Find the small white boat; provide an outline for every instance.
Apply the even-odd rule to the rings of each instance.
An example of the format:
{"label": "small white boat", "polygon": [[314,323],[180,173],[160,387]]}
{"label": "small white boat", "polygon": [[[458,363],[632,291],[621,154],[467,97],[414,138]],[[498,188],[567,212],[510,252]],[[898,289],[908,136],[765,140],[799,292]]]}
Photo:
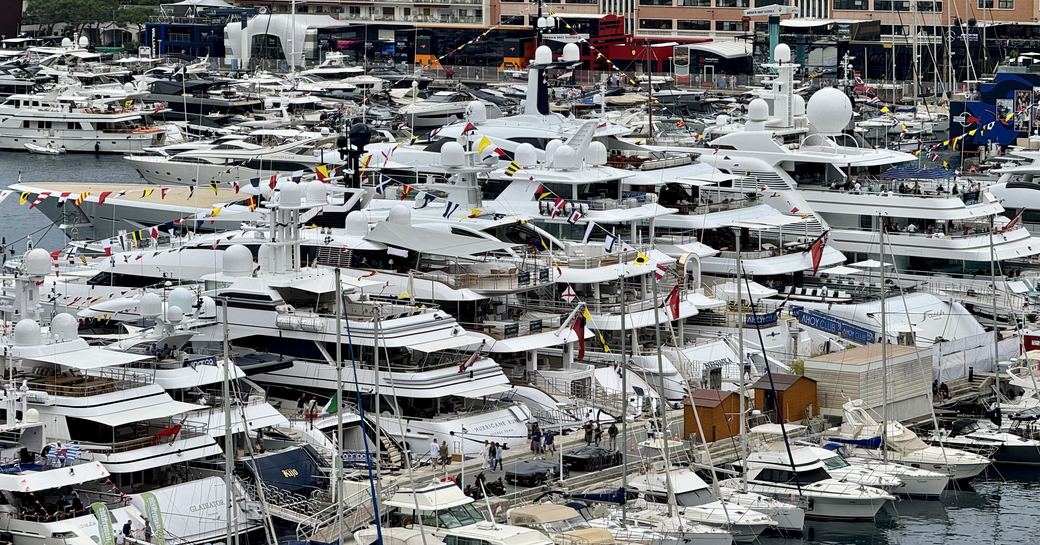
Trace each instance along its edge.
{"label": "small white boat", "polygon": [[31,153],[45,155],[61,155],[66,153],[66,150],[64,146],[57,148],[55,148],[49,145],[45,146],[36,145],[36,144],[27,143],[23,146]]}

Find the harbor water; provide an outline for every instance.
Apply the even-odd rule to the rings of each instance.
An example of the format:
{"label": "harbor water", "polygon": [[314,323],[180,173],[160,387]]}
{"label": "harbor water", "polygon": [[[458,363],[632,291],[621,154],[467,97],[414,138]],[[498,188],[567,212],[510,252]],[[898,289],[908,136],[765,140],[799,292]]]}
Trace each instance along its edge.
{"label": "harbor water", "polygon": [[[924,545],[993,545],[1038,543],[1040,532],[1040,473],[1034,469],[999,468],[974,481],[969,489],[946,492],[939,500],[903,500],[885,507],[875,522],[807,522],[807,533],[796,538],[762,536],[759,542],[769,545],[792,545],[802,543],[841,545],[885,545],[889,544]],[[22,153],[0,152],[0,174],[5,186],[15,182],[20,174],[24,181],[141,183],[138,174],[118,155],[97,156],[90,154],[75,154],[59,157],[40,156]],[[16,254],[26,251],[24,238],[31,235],[34,244],[49,250],[61,248],[65,236],[41,214],[20,203],[16,193],[0,205],[0,231]]]}

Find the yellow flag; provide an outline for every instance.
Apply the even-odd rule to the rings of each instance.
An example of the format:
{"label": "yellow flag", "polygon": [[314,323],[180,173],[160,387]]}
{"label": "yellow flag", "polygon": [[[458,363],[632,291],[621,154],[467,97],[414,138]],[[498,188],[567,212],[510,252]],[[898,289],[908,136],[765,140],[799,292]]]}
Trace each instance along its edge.
{"label": "yellow flag", "polygon": [[944,169],[949,167],[949,162],[944,160],[942,164]]}
{"label": "yellow flag", "polygon": [[215,182],[210,182],[210,186],[214,192],[215,195],[217,195],[219,191],[217,182],[213,181]]}
{"label": "yellow flag", "polygon": [[880,110],[881,113],[889,113],[890,111],[888,107],[886,106],[882,106],[882,107]]}
{"label": "yellow flag", "polygon": [[1004,121],[1009,121],[1013,118],[1014,114],[1012,113],[1008,113],[1005,117]]}
{"label": "yellow flag", "polygon": [[636,257],[633,263],[639,265],[644,265],[649,263],[651,258],[642,252],[638,252]]}
{"label": "yellow flag", "polygon": [[28,199],[31,193],[29,192],[23,192],[20,194],[19,201],[19,205],[25,205],[28,201]]}
{"label": "yellow flag", "polygon": [[493,142],[485,135],[482,135],[480,139],[477,144],[478,151],[481,155],[488,147],[493,146]]}
{"label": "yellow flag", "polygon": [[971,136],[975,136],[977,129],[973,129],[969,131],[968,132],[967,134]]}
{"label": "yellow flag", "polygon": [[398,299],[408,299],[410,298],[410,294],[407,292],[402,292],[398,297]]}
{"label": "yellow flag", "polygon": [[215,207],[211,212],[211,217],[215,217],[219,216],[222,210],[222,207]]}
{"label": "yellow flag", "polygon": [[582,313],[583,317],[588,321],[586,322],[590,322],[592,321],[592,317],[590,311],[589,313],[588,306],[584,307]]}

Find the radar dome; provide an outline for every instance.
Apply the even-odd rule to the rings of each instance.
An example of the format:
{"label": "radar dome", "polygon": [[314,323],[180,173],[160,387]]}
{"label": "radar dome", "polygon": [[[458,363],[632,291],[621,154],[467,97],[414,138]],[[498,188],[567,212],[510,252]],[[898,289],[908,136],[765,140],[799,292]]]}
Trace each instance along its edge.
{"label": "radar dome", "polygon": [[171,305],[166,308],[165,316],[165,320],[167,323],[174,324],[180,323],[184,317],[184,313],[180,306],[176,306]]}
{"label": "radar dome", "polygon": [[197,314],[198,318],[215,318],[217,314],[216,311],[216,304],[213,298],[208,296],[205,296],[201,298],[200,308]]}
{"label": "radar dome", "polygon": [[59,341],[71,341],[78,338],[78,321],[71,315],[67,313],[59,313],[52,318],[50,326],[50,331],[54,338]]}
{"label": "radar dome", "polygon": [[485,104],[477,99],[473,101],[469,101],[466,106],[466,116],[469,121],[473,123],[481,123],[487,120],[487,109]]}
{"label": "radar dome", "polygon": [[550,47],[543,45],[537,48],[535,52],[535,64],[550,64],[552,61],[552,51]]}
{"label": "radar dome", "polygon": [[80,36],[78,40],[78,44],[80,48],[84,48],[84,49],[88,47],[90,43],[88,37],[84,36]]}
{"label": "radar dome", "polygon": [[180,307],[182,311],[189,312],[195,307],[196,299],[195,293],[183,287],[176,287],[170,293],[168,299],[168,305]]}
{"label": "radar dome", "polygon": [[578,45],[574,43],[567,43],[563,48],[562,58],[566,62],[575,62],[579,60],[580,56],[580,49]]}
{"label": "radar dome", "polygon": [[545,150],[545,162],[548,164],[552,164],[554,160],[555,153],[559,147],[563,145],[563,141],[558,139],[554,139],[549,141],[546,145]]}
{"label": "radar dome", "polygon": [[760,98],[756,98],[748,104],[748,118],[750,121],[763,122],[768,120],[769,112],[768,102]]}
{"label": "radar dome", "polygon": [[29,276],[45,276],[49,274],[51,270],[51,266],[52,262],[50,254],[45,250],[41,248],[35,248],[27,253],[24,260],[25,270]]}
{"label": "radar dome", "polygon": [[347,234],[353,236],[362,236],[368,233],[368,222],[364,213],[359,210],[354,210],[349,212],[345,220],[345,229]]}
{"label": "radar dome", "polygon": [[792,55],[790,47],[787,44],[779,43],[774,50],[774,59],[778,62],[782,63],[786,63],[791,62]]}
{"label": "radar dome", "polygon": [[465,160],[465,153],[462,145],[457,142],[447,142],[441,147],[440,156],[441,167],[460,167],[464,166]]}
{"label": "radar dome", "polygon": [[223,264],[222,269],[224,273],[229,276],[248,276],[252,273],[253,265],[253,258],[249,249],[242,245],[236,244],[227,248],[223,255]]}
{"label": "radar dome", "polygon": [[602,142],[594,141],[589,144],[587,151],[586,160],[588,164],[595,166],[602,166],[607,164],[608,156],[608,152],[606,147]]}
{"label": "radar dome", "polygon": [[388,223],[407,225],[411,224],[411,209],[404,205],[397,205],[390,210],[387,219]]}
{"label": "radar dome", "polygon": [[300,185],[297,183],[289,181],[291,182],[279,183],[278,186],[280,193],[279,205],[284,208],[297,208],[301,206],[302,202],[302,198]]}
{"label": "radar dome", "polygon": [[578,157],[575,148],[565,144],[558,147],[553,158],[553,167],[561,169],[574,169],[578,167],[580,158]]}
{"label": "radar dome", "polygon": [[308,204],[317,205],[322,205],[327,204],[326,184],[316,179],[306,183],[305,192],[306,200]]}
{"label": "radar dome", "polygon": [[537,150],[531,143],[521,143],[516,149],[514,156],[514,160],[523,167],[527,168],[535,166],[537,162]]}
{"label": "radar dome", "polygon": [[852,105],[847,95],[838,89],[831,87],[820,89],[811,96],[807,104],[806,109],[808,120],[817,131],[824,134],[837,134],[844,130],[852,118]]}
{"label": "radar dome", "polygon": [[23,421],[26,423],[39,423],[39,411],[34,408],[30,408],[25,411]]}
{"label": "radar dome", "polygon": [[800,95],[796,94],[792,96],[793,110],[793,114],[795,117],[804,116],[806,112],[806,104],[805,99]]}
{"label": "radar dome", "polygon": [[163,304],[161,298],[156,293],[146,293],[141,298],[139,302],[139,311],[141,316],[145,318],[154,318],[160,316],[162,313]]}
{"label": "radar dome", "polygon": [[729,116],[724,114],[719,114],[716,118],[716,126],[722,126],[727,125],[730,121]]}
{"label": "radar dome", "polygon": [[29,319],[22,319],[16,325],[14,330],[15,346],[33,346],[41,344],[41,329],[39,325],[35,320]]}
{"label": "radar dome", "polygon": [[264,243],[259,246],[257,257],[257,263],[261,272],[268,273],[274,272],[276,269],[277,257],[277,250],[275,246],[269,243]]}
{"label": "radar dome", "polygon": [[72,48],[74,45],[74,43],[70,38],[66,37],[62,39],[61,43],[61,47],[66,48]]}

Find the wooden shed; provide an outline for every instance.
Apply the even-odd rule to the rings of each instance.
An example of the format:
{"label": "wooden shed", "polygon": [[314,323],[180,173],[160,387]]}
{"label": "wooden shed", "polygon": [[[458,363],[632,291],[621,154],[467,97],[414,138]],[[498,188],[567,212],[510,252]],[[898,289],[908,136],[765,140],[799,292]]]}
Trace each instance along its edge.
{"label": "wooden shed", "polygon": [[[755,398],[755,408],[767,414],[772,414],[778,409],[780,414],[774,414],[772,421],[777,422],[791,422],[800,421],[809,416],[819,414],[817,399],[817,385],[815,380],[804,376],[772,373],[772,389],[769,375],[763,375],[753,386]],[[774,388],[777,403],[774,405]]]}
{"label": "wooden shed", "polygon": [[[694,389],[691,394],[692,400],[696,405],[697,413],[706,441],[713,442],[739,435],[739,394],[736,392],[712,389]],[[701,438],[690,399],[684,403],[684,434],[687,439],[693,436]]]}
{"label": "wooden shed", "polygon": [[[851,399],[861,399],[865,407],[880,413],[883,399],[884,383],[888,385],[888,416],[890,420],[906,421],[930,414],[931,406],[929,398],[933,374],[932,349],[890,344],[887,351],[887,365],[882,365],[881,344],[872,344],[820,356],[806,358],[804,362],[804,374],[819,382],[819,401],[822,414],[839,417],[843,415],[842,405]],[[887,369],[887,374],[883,372],[883,367]]]}

